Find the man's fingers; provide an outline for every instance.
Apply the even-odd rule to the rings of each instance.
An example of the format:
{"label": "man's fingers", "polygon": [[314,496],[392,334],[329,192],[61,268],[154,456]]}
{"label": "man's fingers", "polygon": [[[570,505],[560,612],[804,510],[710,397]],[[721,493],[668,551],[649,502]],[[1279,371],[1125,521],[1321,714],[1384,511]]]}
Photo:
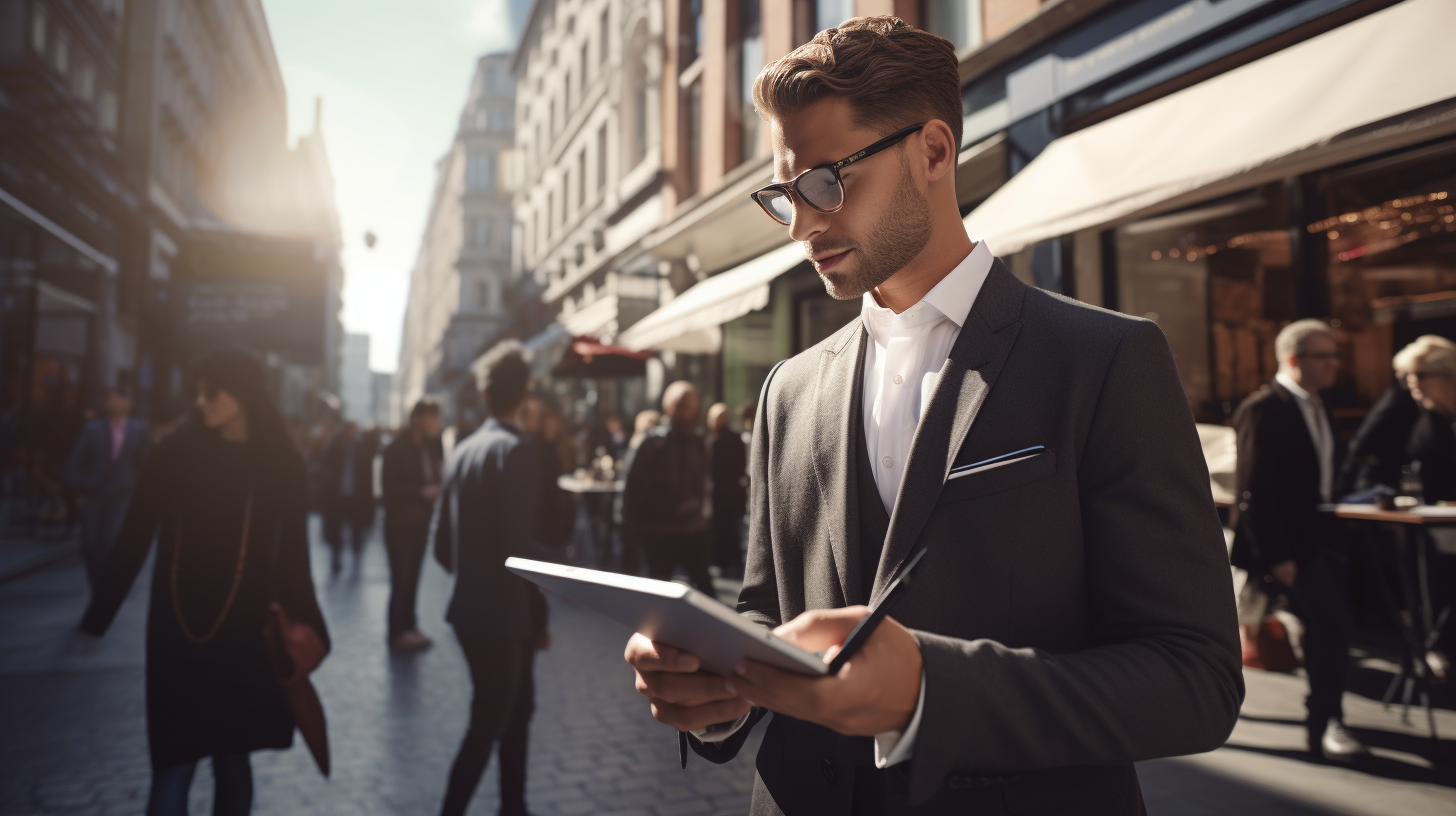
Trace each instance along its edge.
{"label": "man's fingers", "polygon": [[743,700],[734,698],[698,706],[683,706],[657,699],[651,700],[651,710],[656,719],[681,731],[697,731],[715,723],[735,721],[750,710],[751,705]]}
{"label": "man's fingers", "polygon": [[634,668],[640,671],[676,672],[694,673],[700,668],[700,659],[694,654],[652,641],[640,633],[634,633],[627,644],[623,658]]}
{"label": "man's fingers", "polygon": [[772,711],[802,718],[817,710],[818,698],[814,685],[824,680],[783,671],[768,665],[751,660],[742,660],[738,665],[734,674],[724,681],[725,687],[730,689],[743,699]]}
{"label": "man's fingers", "polygon": [[810,610],[774,630],[776,635],[809,651],[822,652],[832,646],[841,644],[867,612],[869,607],[859,605],[846,608]]}
{"label": "man's fingers", "polygon": [[683,706],[697,705],[735,698],[734,694],[727,690],[722,677],[701,672],[689,674],[674,672],[646,672],[638,671],[635,684],[638,691],[646,696]]}

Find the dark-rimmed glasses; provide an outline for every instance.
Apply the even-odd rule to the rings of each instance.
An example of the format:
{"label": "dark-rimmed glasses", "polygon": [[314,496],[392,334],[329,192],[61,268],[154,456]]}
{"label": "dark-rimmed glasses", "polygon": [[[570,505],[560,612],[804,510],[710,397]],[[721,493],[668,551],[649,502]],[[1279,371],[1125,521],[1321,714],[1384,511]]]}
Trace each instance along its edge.
{"label": "dark-rimmed glasses", "polygon": [[828,213],[836,212],[843,207],[845,198],[843,183],[840,172],[843,168],[893,146],[923,127],[927,123],[919,123],[901,129],[857,152],[838,161],[822,164],[805,171],[791,181],[771,184],[751,193],[751,197],[773,219],[783,225],[791,225],[793,211],[791,190],[807,205],[821,212]]}

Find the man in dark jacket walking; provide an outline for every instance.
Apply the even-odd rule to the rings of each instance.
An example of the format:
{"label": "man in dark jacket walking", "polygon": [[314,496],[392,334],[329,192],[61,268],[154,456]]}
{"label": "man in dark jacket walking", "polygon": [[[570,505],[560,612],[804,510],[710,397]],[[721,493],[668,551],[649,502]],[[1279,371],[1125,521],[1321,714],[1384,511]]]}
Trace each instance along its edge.
{"label": "man in dark jacket walking", "polygon": [[373,489],[373,459],[376,451],[361,436],[357,423],[350,421],[328,444],[321,458],[324,539],[332,550],[332,569],[336,572],[341,568],[346,532],[357,563],[373,521],[376,507]]}
{"label": "man in dark jacket walking", "polygon": [[107,389],[105,406],[107,417],[88,424],[79,436],[68,461],[68,482],[82,493],[81,520],[81,550],[90,583],[96,584],[127,509],[142,462],[151,447],[145,424],[130,417],[131,400],[128,392],[119,386]]}
{"label": "man in dark jacket walking", "polygon": [[1349,616],[1340,590],[1339,565],[1329,548],[1336,532],[1332,519],[1318,510],[1318,505],[1332,501],[1335,476],[1335,440],[1319,393],[1335,384],[1340,361],[1337,344],[1327,323],[1309,318],[1289,324],[1275,339],[1280,369],[1274,380],[1246,399],[1234,414],[1237,450],[1236,483],[1238,502],[1229,519],[1235,533],[1231,556],[1232,564],[1249,572],[1251,581],[1266,581],[1270,589],[1286,594],[1305,627],[1304,648],[1310,688],[1307,725],[1310,752],[1334,759],[1348,759],[1367,753],[1363,744],[1343,726],[1342,699],[1346,681]]}
{"label": "man in dark jacket walking", "polygon": [[671,579],[675,565],[682,563],[693,586],[710,595],[714,592],[708,566],[709,558],[705,509],[707,470],[707,455],[704,439],[697,427],[700,402],[696,388],[688,381],[677,381],[668,386],[662,398],[663,412],[670,424],[653,428],[630,458],[624,491],[624,523],[640,536],[645,550],[649,576],[663,580]]}
{"label": "man in dark jacket walking", "polygon": [[469,725],[451,771],[442,810],[444,816],[463,815],[487,765],[493,744],[500,742],[501,815],[525,816],[526,741],[534,703],[532,670],[535,651],[549,646],[545,600],[535,586],[504,569],[507,557],[528,555],[539,492],[539,457],[515,421],[530,375],[518,343],[508,342],[495,348],[486,358],[483,388],[491,416],[467,439],[457,445],[445,470],[430,532],[436,559],[457,578],[446,616],[454,628],[469,668],[474,688]]}
{"label": "man in dark jacket walking", "polygon": [[383,453],[381,479],[384,507],[384,536],[391,572],[391,595],[388,613],[388,634],[390,646],[395,649],[412,650],[428,647],[432,641],[416,627],[416,596],[434,502],[438,495],[442,466],[439,407],[433,400],[421,399],[412,409],[408,427],[391,441]]}
{"label": "man in dark jacket walking", "polygon": [[729,427],[731,412],[726,403],[717,403],[710,408],[708,414],[709,435],[707,440],[712,481],[712,553],[714,563],[721,569],[724,577],[743,578],[743,556],[741,538],[743,518],[747,508],[747,448],[742,438]]}

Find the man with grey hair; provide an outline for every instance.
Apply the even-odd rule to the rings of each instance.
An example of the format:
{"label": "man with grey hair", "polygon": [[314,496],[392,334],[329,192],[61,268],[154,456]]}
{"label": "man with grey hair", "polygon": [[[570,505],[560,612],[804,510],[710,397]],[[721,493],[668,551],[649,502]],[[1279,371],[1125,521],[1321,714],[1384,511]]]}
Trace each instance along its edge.
{"label": "man with grey hair", "polygon": [[708,523],[706,513],[707,453],[704,439],[698,428],[700,401],[696,387],[681,379],[668,385],[662,397],[662,412],[668,423],[652,428],[629,458],[623,498],[623,518],[628,527],[641,536],[650,577],[668,580],[679,563],[684,567],[692,584],[702,592],[714,595],[709,565]]}
{"label": "man with grey hair", "polygon": [[[1249,583],[1286,596],[1305,626],[1304,649],[1309,685],[1307,728],[1310,752],[1331,759],[1352,759],[1368,751],[1343,725],[1342,698],[1346,680],[1349,619],[1339,579],[1341,565],[1328,546],[1335,533],[1332,520],[1317,507],[1333,500],[1335,440],[1320,392],[1335,385],[1340,363],[1338,344],[1329,326],[1321,320],[1305,319],[1287,325],[1274,342],[1280,368],[1273,381],[1247,398],[1234,413],[1237,447],[1236,488],[1239,500],[1229,519],[1235,533],[1231,557],[1233,565],[1249,571]],[[1246,637],[1255,639],[1258,621],[1240,621]]]}

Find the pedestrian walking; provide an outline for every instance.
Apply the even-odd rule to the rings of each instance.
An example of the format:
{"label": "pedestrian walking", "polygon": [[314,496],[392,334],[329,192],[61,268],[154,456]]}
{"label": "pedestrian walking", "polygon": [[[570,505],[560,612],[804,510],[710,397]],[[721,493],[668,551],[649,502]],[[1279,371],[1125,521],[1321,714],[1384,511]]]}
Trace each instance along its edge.
{"label": "pedestrian walking", "polygon": [[[621,544],[620,568],[625,573],[633,575],[643,575],[646,565],[641,533],[636,529],[624,509],[624,492],[616,492],[613,497],[613,515]],[[627,441],[616,478],[624,481],[639,448],[646,435],[660,422],[661,414],[658,410],[649,409],[639,412],[634,418],[634,431]]]}
{"label": "pedestrian walking", "polygon": [[351,421],[346,423],[325,448],[321,456],[323,498],[323,534],[331,550],[331,564],[334,572],[341,570],[343,552],[347,544],[352,551],[357,564],[373,522],[376,507],[373,492],[373,461],[375,452],[360,433],[357,423]]}
{"label": "pedestrian walking", "polygon": [[649,430],[632,457],[624,488],[624,519],[642,539],[649,576],[664,580],[671,579],[675,566],[682,564],[692,585],[711,596],[714,592],[709,566],[708,520],[706,515],[707,455],[704,439],[698,428],[700,402],[696,388],[687,381],[675,381],[664,390],[661,407],[669,423]]}
{"label": "pedestrian walking", "polygon": [[741,529],[747,505],[747,449],[740,435],[730,428],[731,411],[726,403],[715,403],[708,411],[708,447],[712,485],[712,509],[711,532],[713,561],[720,569],[722,575],[732,578],[743,578],[743,555],[741,547]]}
{"label": "pedestrian walking", "polygon": [[539,489],[540,456],[515,423],[529,381],[529,369],[516,342],[497,346],[483,362],[485,398],[490,415],[480,428],[452,451],[434,510],[431,534],[436,559],[457,578],[447,613],[467,662],[473,685],[469,724],[451,771],[441,813],[445,816],[463,815],[486,767],[494,743],[499,743],[501,816],[524,816],[528,722],[534,708],[533,653],[549,646],[545,600],[535,586],[507,571],[503,565],[507,557],[529,555]]}
{"label": "pedestrian walking", "polygon": [[805,247],[831,295],[861,302],[860,317],[771,371],[760,394],[750,462],[751,521],[746,576],[736,609],[812,653],[842,644],[913,557],[919,561],[913,584],[838,674],[811,678],[746,658],[726,680],[698,671],[701,660],[635,634],[625,652],[657,719],[691,736],[691,749],[714,762],[728,762],[741,750],[755,721],[774,712],[759,749],[752,814],[1144,813],[1135,760],[1211,750],[1224,742],[1237,720],[1242,693],[1230,573],[1199,441],[1167,341],[1154,323],[1059,298],[1023,283],[966,231],[957,205],[956,160],[962,133],[961,82],[954,45],[890,16],[849,19],[763,68],[754,84],[755,107],[772,129],[778,182],[753,195]]}
{"label": "pedestrian walking", "polygon": [[[1248,585],[1289,597],[1292,612],[1305,624],[1304,651],[1309,683],[1306,726],[1309,752],[1325,758],[1348,760],[1368,753],[1364,745],[1344,726],[1342,698],[1347,679],[1350,620],[1344,592],[1344,567],[1332,548],[1338,532],[1332,517],[1319,511],[1319,505],[1333,500],[1336,463],[1335,439],[1320,392],[1334,386],[1340,364],[1338,345],[1328,324],[1311,318],[1290,323],[1275,338],[1279,370],[1274,379],[1244,400],[1234,413],[1237,457],[1235,480],[1238,499],[1229,521],[1235,533],[1231,551],[1232,565],[1249,572]],[[1244,642],[1257,642],[1259,620],[1247,614],[1240,622]],[[1259,609],[1246,598],[1243,607]]]}
{"label": "pedestrian walking", "polygon": [[105,418],[88,423],[78,438],[68,460],[68,482],[72,488],[80,491],[81,551],[88,579],[94,589],[132,497],[134,487],[151,444],[146,424],[130,417],[132,405],[129,391],[120,385],[107,389],[105,401]]}
{"label": "pedestrian walking", "polygon": [[146,706],[152,775],[148,816],[173,816],[187,813],[188,793],[198,760],[210,756],[216,785],[214,814],[233,816],[249,813],[253,792],[250,752],[291,747],[296,722],[263,633],[278,606],[289,619],[304,626],[298,633],[318,660],[328,651],[328,633],[314,594],[308,551],[306,468],[266,390],[263,367],[245,351],[227,348],[207,356],[197,368],[198,395],[190,416],[180,428],[160,441],[146,461],[112,553],[80,627],[99,636],[107,630],[156,539],[146,651]]}
{"label": "pedestrian walking", "polygon": [[408,426],[389,443],[382,456],[381,480],[384,508],[384,535],[391,576],[391,594],[388,608],[387,637],[391,649],[416,650],[431,646],[431,640],[417,628],[416,598],[433,509],[438,494],[443,464],[438,403],[426,398],[419,401],[412,408]]}

